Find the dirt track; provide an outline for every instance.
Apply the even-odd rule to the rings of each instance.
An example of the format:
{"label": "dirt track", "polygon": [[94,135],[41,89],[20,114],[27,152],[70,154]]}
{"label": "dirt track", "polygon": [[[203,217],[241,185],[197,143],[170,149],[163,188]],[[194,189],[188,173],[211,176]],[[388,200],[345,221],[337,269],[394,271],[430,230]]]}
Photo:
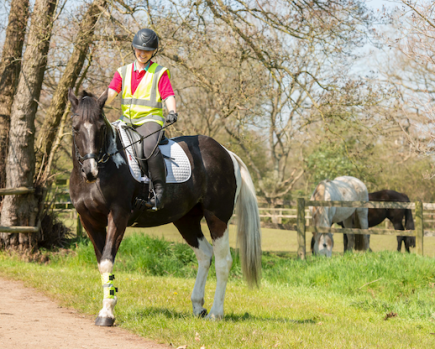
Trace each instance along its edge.
{"label": "dirt track", "polygon": [[145,349],[158,349],[169,348],[168,346],[155,343],[137,336],[117,327],[107,328],[102,328],[94,325],[94,319],[67,308],[61,308],[54,302],[39,292],[29,288],[25,288],[21,282],[0,278],[0,348],[5,349],[43,348],[47,349],[72,348],[101,348],[108,349],[117,348],[134,349],[138,348]]}

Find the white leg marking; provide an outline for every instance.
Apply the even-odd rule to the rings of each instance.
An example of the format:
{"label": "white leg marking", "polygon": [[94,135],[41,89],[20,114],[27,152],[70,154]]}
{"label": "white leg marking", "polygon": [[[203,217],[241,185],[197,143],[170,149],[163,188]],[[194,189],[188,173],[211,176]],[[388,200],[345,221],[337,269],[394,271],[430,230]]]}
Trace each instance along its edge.
{"label": "white leg marking", "polygon": [[224,234],[221,238],[215,240],[213,244],[213,248],[215,257],[215,264],[217,279],[217,283],[213,305],[207,318],[214,319],[218,319],[223,318],[224,314],[224,300],[227,282],[232,263],[232,258],[230,253],[229,242],[229,233],[228,228]]}
{"label": "white leg marking", "polygon": [[100,311],[98,316],[101,317],[106,317],[115,318],[113,311],[114,311],[114,308],[117,302],[117,298],[116,295],[114,299],[103,299],[103,307]]}
{"label": "white leg marking", "polygon": [[199,248],[193,248],[197,258],[198,262],[198,271],[197,276],[191,298],[193,308],[193,312],[195,316],[200,315],[205,309],[203,308],[204,302],[204,298],[205,286],[210,265],[213,254],[213,249],[206,239],[204,237],[198,240],[199,244]]}
{"label": "white leg marking", "polygon": [[113,263],[109,260],[106,259],[106,260],[100,262],[99,266],[99,270],[101,274],[106,273],[112,273],[113,267]]}

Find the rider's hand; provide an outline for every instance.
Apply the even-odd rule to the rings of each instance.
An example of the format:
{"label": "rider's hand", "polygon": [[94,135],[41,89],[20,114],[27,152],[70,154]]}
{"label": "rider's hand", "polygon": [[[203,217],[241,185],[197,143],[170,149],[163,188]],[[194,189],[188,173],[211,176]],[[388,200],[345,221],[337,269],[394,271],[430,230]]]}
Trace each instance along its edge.
{"label": "rider's hand", "polygon": [[178,113],[177,113],[172,110],[171,110],[168,115],[167,114],[166,121],[167,123],[171,123],[171,124],[176,122],[178,118]]}

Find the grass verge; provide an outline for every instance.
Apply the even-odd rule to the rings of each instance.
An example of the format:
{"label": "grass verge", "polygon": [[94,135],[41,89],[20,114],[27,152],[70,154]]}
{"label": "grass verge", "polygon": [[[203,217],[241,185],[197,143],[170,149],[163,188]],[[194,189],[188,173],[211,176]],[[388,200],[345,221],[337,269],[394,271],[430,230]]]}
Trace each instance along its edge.
{"label": "grass verge", "polygon": [[[358,253],[330,258],[310,258],[304,262],[282,253],[263,253],[263,281],[261,289],[249,290],[243,283],[239,263],[235,255],[225,301],[226,316],[223,321],[213,322],[191,316],[190,297],[197,269],[194,254],[186,245],[148,236],[132,234],[124,239],[115,264],[116,284],[119,288],[119,300],[116,308],[117,324],[143,336],[165,343],[172,343],[175,347],[185,345],[189,348],[275,348],[426,348],[435,346],[435,305],[433,301],[435,280],[435,260],[414,255],[385,252],[362,254]],[[102,292],[93,249],[87,240],[73,244],[71,254],[51,253],[49,265],[23,262],[16,256],[0,253],[1,276],[23,280],[28,285],[40,289],[63,304],[96,316],[101,306]],[[210,310],[216,284],[214,269],[212,265],[206,289],[205,306]],[[396,317],[385,320],[386,313],[397,313]]]}

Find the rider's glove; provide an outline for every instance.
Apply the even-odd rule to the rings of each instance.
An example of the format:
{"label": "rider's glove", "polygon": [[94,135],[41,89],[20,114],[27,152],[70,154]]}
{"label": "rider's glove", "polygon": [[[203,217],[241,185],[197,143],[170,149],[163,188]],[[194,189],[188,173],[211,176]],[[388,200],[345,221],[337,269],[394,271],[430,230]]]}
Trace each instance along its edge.
{"label": "rider's glove", "polygon": [[166,121],[166,122],[171,124],[176,122],[178,118],[178,113],[177,113],[172,110],[172,112],[171,110],[167,116]]}

